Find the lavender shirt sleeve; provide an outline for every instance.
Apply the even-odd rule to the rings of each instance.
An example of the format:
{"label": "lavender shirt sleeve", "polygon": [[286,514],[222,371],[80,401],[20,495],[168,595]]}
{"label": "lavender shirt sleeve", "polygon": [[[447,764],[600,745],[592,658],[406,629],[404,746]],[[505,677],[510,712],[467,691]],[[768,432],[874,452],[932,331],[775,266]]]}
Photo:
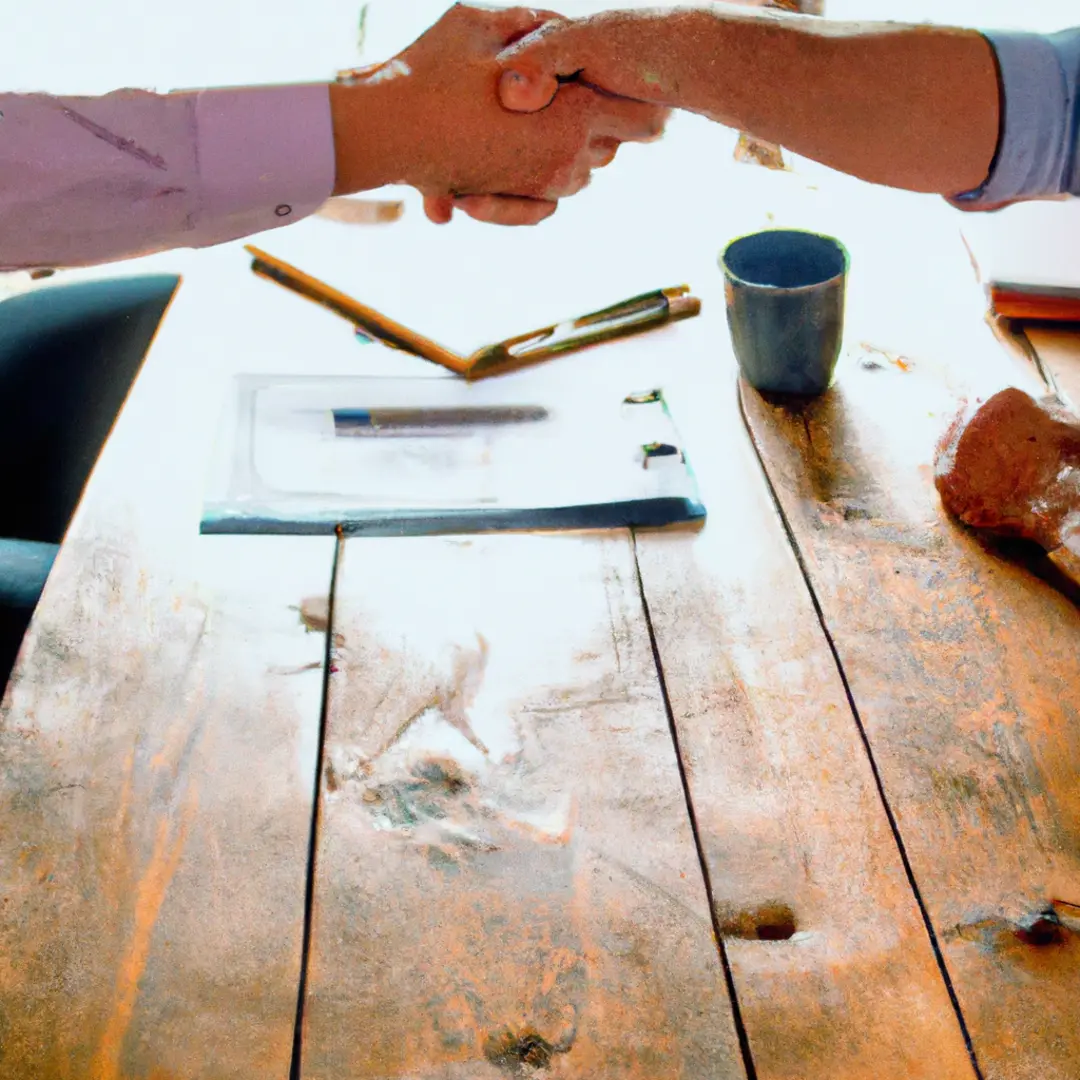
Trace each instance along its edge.
{"label": "lavender shirt sleeve", "polygon": [[224,89],[162,95],[127,89],[97,98],[59,98],[41,94],[0,94],[0,269],[90,265],[171,248],[208,246],[293,222],[315,210],[332,192],[335,176],[333,138],[328,87],[321,84],[256,88]]}
{"label": "lavender shirt sleeve", "polygon": [[992,208],[1009,202],[1066,194],[1080,195],[1080,27],[1050,35],[1012,32],[985,32],[996,54],[1001,79],[1003,120],[998,149],[989,177],[979,189],[953,197],[950,201],[964,209]]}

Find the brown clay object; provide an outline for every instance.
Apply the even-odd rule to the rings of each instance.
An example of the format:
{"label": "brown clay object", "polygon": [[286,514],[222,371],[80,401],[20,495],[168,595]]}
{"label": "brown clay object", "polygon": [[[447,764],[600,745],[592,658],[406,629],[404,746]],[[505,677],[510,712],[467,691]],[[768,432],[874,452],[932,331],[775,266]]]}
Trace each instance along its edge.
{"label": "brown clay object", "polygon": [[999,535],[1025,538],[1040,544],[1062,571],[1080,584],[1080,420],[1051,400],[1037,400],[1019,389],[1009,387],[973,409],[969,407],[954,421],[939,447],[934,480],[946,509],[966,524]]}

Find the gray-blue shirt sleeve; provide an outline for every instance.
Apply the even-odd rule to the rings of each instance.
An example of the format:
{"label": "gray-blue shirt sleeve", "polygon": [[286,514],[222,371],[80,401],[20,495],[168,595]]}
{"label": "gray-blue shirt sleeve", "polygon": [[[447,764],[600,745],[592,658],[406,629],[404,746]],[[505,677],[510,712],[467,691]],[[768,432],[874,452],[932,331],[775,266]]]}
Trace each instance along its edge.
{"label": "gray-blue shirt sleeve", "polygon": [[996,54],[1001,80],[1002,125],[998,148],[988,179],[978,189],[952,197],[950,201],[963,209],[976,210],[1005,203],[1065,194],[1080,195],[1080,27],[1049,35],[1014,32],[984,32]]}

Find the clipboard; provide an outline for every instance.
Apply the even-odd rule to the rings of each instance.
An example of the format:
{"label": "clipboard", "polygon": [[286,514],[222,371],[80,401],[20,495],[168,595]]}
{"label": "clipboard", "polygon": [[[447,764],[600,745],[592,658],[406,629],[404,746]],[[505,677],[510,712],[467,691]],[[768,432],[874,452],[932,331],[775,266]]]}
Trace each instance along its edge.
{"label": "clipboard", "polygon": [[526,399],[497,381],[472,384],[447,378],[291,377],[247,375],[236,378],[223,416],[200,527],[202,534],[327,534],[397,536],[513,530],[654,527],[701,520],[706,516],[686,452],[660,388],[618,393],[598,389],[560,401]]}

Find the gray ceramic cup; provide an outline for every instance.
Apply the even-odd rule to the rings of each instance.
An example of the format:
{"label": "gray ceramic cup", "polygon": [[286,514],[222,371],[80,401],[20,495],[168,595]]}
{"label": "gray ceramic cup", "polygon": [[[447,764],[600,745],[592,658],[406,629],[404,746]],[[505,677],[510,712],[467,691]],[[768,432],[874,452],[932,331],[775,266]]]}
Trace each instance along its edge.
{"label": "gray ceramic cup", "polygon": [[810,396],[822,393],[831,384],[842,342],[846,278],[850,259],[843,245],[834,238],[799,230],[770,230],[735,239],[724,251],[719,262],[724,273],[727,315],[735,354],[745,379],[757,390]]}

